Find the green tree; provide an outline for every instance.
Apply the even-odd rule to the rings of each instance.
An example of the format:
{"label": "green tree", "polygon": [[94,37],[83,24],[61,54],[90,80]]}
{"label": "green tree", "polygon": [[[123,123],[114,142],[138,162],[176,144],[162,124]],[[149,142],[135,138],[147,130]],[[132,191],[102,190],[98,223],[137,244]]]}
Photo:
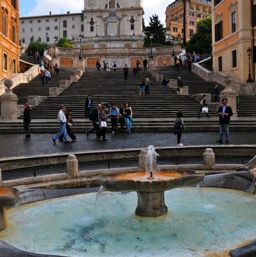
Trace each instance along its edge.
{"label": "green tree", "polygon": [[59,47],[73,48],[73,46],[71,42],[66,38],[60,38],[56,45]]}
{"label": "green tree", "polygon": [[188,42],[186,47],[186,51],[191,53],[194,51],[197,53],[202,54],[206,54],[206,53],[210,54],[212,51],[212,30],[211,23],[212,25],[211,18],[212,17],[207,17],[207,18],[200,20],[197,24],[197,33],[194,34]]}
{"label": "green tree", "polygon": [[44,50],[47,49],[48,45],[46,43],[37,41],[33,41],[35,42],[31,42],[28,47],[27,51],[29,55],[34,55],[35,52],[39,52],[41,56],[42,55],[43,55]]}
{"label": "green tree", "polygon": [[144,32],[146,36],[145,35],[144,42],[144,46],[150,46],[151,44],[151,36],[152,38],[152,45],[156,46],[159,45],[164,45],[165,43],[165,31],[164,26],[160,21],[158,15],[155,14],[150,17],[149,26],[146,27]]}

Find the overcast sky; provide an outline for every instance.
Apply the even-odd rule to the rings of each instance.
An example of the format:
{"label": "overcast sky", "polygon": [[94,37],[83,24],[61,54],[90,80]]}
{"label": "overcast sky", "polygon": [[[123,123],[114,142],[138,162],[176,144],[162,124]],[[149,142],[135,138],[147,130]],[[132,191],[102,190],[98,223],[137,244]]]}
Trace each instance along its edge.
{"label": "overcast sky", "polygon": [[[84,0],[66,0],[62,1],[56,0],[20,0],[20,17],[27,16],[48,15],[50,11],[54,14],[63,14],[69,11],[72,13],[77,13],[83,11],[84,4]],[[148,25],[149,17],[157,13],[163,25],[165,25],[165,10],[168,5],[175,0],[142,0],[142,6],[144,9],[145,15],[144,13],[145,24]]]}

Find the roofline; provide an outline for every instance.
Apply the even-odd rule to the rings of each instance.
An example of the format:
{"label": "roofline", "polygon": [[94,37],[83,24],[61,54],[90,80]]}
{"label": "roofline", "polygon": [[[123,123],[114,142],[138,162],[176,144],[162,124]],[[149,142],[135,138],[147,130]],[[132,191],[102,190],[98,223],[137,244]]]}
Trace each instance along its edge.
{"label": "roofline", "polygon": [[82,10],[81,13],[73,13],[57,14],[50,14],[46,15],[32,16],[25,16],[19,18],[21,19],[36,18],[45,18],[54,17],[67,16],[76,15],[80,15],[84,12]]}

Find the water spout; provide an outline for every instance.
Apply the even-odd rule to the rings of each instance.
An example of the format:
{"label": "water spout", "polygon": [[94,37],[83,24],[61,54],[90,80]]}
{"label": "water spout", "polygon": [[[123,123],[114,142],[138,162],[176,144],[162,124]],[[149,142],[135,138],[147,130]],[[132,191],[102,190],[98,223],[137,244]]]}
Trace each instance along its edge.
{"label": "water spout", "polygon": [[157,164],[157,159],[159,155],[155,150],[155,149],[153,145],[149,145],[147,149],[146,161],[145,165],[146,169],[146,173],[149,175],[148,178],[150,180],[152,180],[154,177],[154,173],[158,172],[159,170]]}

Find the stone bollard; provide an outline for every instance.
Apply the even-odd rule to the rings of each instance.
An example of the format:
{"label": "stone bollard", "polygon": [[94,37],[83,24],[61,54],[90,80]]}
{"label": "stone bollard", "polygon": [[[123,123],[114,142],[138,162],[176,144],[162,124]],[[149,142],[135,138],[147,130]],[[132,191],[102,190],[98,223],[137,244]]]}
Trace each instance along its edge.
{"label": "stone bollard", "polygon": [[139,156],[139,168],[140,168],[144,171],[146,171],[146,164],[147,150],[141,150]]}
{"label": "stone bollard", "polygon": [[11,88],[13,84],[13,81],[9,79],[6,79],[4,83],[4,84],[7,89],[5,93],[0,97],[1,107],[1,118],[4,119],[13,120],[18,118],[18,99],[17,95],[12,92]]}
{"label": "stone bollard", "polygon": [[212,148],[206,148],[206,149],[203,155],[203,159],[204,165],[208,168],[212,169],[215,164],[215,155]]}
{"label": "stone bollard", "polygon": [[66,173],[69,174],[70,178],[76,178],[78,175],[78,161],[75,155],[74,154],[70,154],[68,157],[68,159],[66,161]]}

